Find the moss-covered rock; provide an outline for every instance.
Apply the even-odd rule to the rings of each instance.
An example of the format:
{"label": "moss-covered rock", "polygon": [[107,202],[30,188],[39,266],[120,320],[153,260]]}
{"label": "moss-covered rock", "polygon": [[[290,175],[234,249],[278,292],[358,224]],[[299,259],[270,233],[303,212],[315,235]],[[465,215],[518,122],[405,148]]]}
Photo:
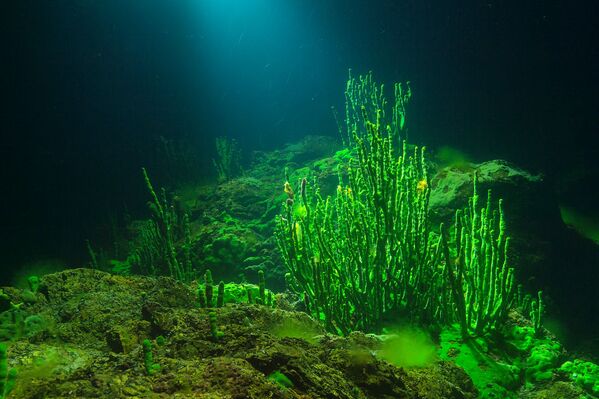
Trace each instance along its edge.
{"label": "moss-covered rock", "polygon": [[[16,341],[10,348],[8,362],[10,367],[18,367],[19,374],[11,398],[116,397],[161,398],[348,398],[476,398],[475,390],[465,373],[450,363],[436,361],[425,367],[412,370],[395,366],[375,356],[382,344],[382,339],[357,332],[346,338],[327,336],[321,326],[304,313],[291,312],[260,305],[242,304],[227,304],[213,311],[216,317],[211,326],[210,310],[197,308],[194,298],[194,288],[174,281],[170,278],[122,277],[85,269],[76,269],[42,277],[40,289],[44,299],[28,306],[27,310],[51,317],[56,325],[56,335],[35,343],[24,338]],[[151,345],[151,364],[159,364],[148,373],[148,349]],[[121,345],[107,343],[107,337],[118,335]],[[216,341],[212,333],[214,326],[221,334]],[[150,341],[145,350],[142,344],[145,339]]]}

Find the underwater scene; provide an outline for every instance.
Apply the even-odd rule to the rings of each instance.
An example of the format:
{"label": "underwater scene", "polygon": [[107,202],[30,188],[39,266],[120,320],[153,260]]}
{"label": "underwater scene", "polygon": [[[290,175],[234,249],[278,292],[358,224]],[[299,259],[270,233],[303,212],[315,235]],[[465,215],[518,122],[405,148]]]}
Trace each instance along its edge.
{"label": "underwater scene", "polygon": [[584,399],[599,398],[599,139],[599,3],[562,1],[302,0],[60,0],[49,2],[24,0],[2,3],[0,28],[3,39],[0,80],[5,98],[3,112],[0,301],[0,398],[401,399]]}

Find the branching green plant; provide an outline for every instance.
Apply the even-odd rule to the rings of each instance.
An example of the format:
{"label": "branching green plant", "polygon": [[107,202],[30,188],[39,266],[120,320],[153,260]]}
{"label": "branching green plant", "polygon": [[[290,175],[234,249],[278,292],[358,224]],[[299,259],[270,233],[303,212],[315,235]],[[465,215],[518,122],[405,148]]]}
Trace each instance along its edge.
{"label": "branching green plant", "polygon": [[[346,91],[346,124],[349,130],[355,158],[349,162],[349,184],[345,186],[341,180],[335,197],[321,198],[317,188],[310,195],[306,178],[300,184],[298,202],[290,183],[284,185],[288,196],[285,212],[279,219],[277,240],[289,272],[288,281],[292,289],[306,296],[313,315],[323,320],[328,330],[344,334],[356,329],[380,332],[385,314],[404,312],[411,318],[426,321],[437,317],[440,309],[429,299],[441,295],[437,281],[444,276],[435,266],[438,262],[439,254],[429,228],[428,206],[430,191],[428,185],[424,149],[415,148],[411,151],[404,141],[397,152],[394,142],[398,140],[405,116],[405,103],[409,98],[397,87],[389,124],[384,111],[387,104],[382,87],[374,84],[370,75],[356,79],[350,78]],[[296,218],[293,211],[297,201],[305,210],[302,217]]]}
{"label": "branching green plant", "polygon": [[446,232],[442,231],[444,256],[447,276],[451,290],[452,306],[451,312],[459,323],[463,336],[481,335],[497,327],[507,316],[510,309],[516,304],[516,289],[514,281],[514,270],[509,265],[508,257],[509,241],[506,231],[502,200],[498,200],[498,206],[494,208],[490,189],[488,192],[486,206],[479,206],[479,196],[477,190],[477,179],[474,175],[473,194],[469,199],[467,208],[456,212],[452,238],[449,244]]}
{"label": "branching green plant", "polygon": [[357,330],[381,333],[385,319],[400,318],[422,324],[460,324],[463,337],[486,334],[503,322],[515,302],[514,275],[507,256],[509,246],[501,200],[495,209],[489,193],[486,206],[480,207],[476,184],[467,209],[457,212],[452,237],[441,227],[440,234],[431,229],[429,215],[430,190],[424,148],[410,147],[402,137],[405,127],[405,107],[411,96],[411,91],[398,84],[394,85],[394,102],[388,105],[382,86],[376,85],[370,74],[354,79],[351,75],[346,88],[346,126],[350,152],[353,156],[347,166],[348,185],[344,184],[341,173],[336,195],[323,198],[315,184],[310,185],[305,177],[295,188],[288,180],[283,187],[287,197],[277,224],[276,239],[287,269],[286,281],[290,289],[303,296],[307,311],[322,322],[330,332],[345,334]]}
{"label": "branching green plant", "polygon": [[167,199],[166,191],[162,189],[159,196],[154,189],[146,169],[142,168],[144,179],[152,200],[148,203],[153,217],[142,225],[134,242],[132,250],[125,261],[112,261],[113,270],[121,274],[128,274],[132,272],[138,272],[142,274],[157,275],[168,275],[180,281],[188,282],[193,279],[193,268],[189,251],[192,244],[188,216]]}
{"label": "branching green plant", "polygon": [[242,171],[241,162],[241,151],[235,139],[230,139],[226,137],[217,137],[215,140],[217,158],[212,160],[216,170],[218,182],[224,182],[240,175]]}
{"label": "branching green plant", "polygon": [[[204,280],[204,284],[198,284],[197,289],[198,303],[199,301],[200,308],[212,308],[213,302],[213,280],[211,271],[209,269],[205,271]],[[224,284],[223,286],[223,296],[224,294]]]}
{"label": "branching green plant", "polygon": [[353,77],[350,69],[345,91],[345,140],[350,146],[355,143],[355,135],[362,137],[368,132],[363,128],[367,123],[379,119],[387,123],[384,127],[387,135],[392,141],[394,145],[398,145],[405,138],[406,115],[406,107],[412,96],[410,82],[393,84],[394,101],[390,106],[384,93],[384,85],[378,85],[374,80],[371,72],[357,77]]}
{"label": "branching green plant", "polygon": [[545,309],[545,305],[542,296],[542,291],[538,291],[537,296],[537,300],[531,301],[531,308],[529,314],[530,320],[532,321],[535,334],[535,336],[540,336],[542,333],[542,317],[544,313]]}

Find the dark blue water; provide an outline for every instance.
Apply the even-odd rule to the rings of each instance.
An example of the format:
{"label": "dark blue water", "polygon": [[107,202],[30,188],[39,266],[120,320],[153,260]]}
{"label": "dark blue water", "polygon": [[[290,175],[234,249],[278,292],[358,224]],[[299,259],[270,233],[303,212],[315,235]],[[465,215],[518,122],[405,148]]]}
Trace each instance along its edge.
{"label": "dark blue water", "polygon": [[[197,181],[213,178],[214,137],[236,137],[244,151],[271,149],[309,134],[338,135],[330,106],[343,110],[343,91],[349,67],[359,74],[371,70],[380,82],[410,81],[414,95],[409,110],[409,132],[412,142],[459,147],[477,160],[504,158],[544,175],[551,185],[572,171],[583,171],[580,179],[559,192],[563,199],[596,213],[599,167],[596,147],[599,71],[597,44],[597,2],[439,1],[336,1],[212,0],[171,2],[149,1],[89,1],[20,2],[5,3],[0,7],[2,51],[0,79],[4,101],[2,107],[2,225],[0,243],[5,270],[0,278],[7,283],[20,265],[40,259],[57,258],[72,266],[88,262],[85,240],[110,246],[110,230],[124,226],[127,218],[145,217],[147,195],[140,171],[142,165],[151,170],[157,186],[168,186],[179,174],[165,165],[165,145],[193,150],[193,165],[180,172]],[[596,255],[584,253],[578,263],[585,264]]]}

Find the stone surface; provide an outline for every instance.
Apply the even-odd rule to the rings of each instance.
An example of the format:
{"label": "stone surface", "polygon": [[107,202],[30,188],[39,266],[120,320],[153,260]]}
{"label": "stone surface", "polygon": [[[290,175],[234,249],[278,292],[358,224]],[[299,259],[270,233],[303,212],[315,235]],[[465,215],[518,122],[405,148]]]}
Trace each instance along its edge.
{"label": "stone surface", "polygon": [[[376,352],[380,339],[357,332],[346,338],[326,335],[320,325],[303,313],[282,310],[260,305],[230,304],[216,310],[218,330],[224,334],[221,338],[213,339],[208,318],[208,310],[195,308],[194,289],[169,278],[123,277],[87,269],[75,269],[43,277],[36,301],[21,308],[24,313],[41,315],[48,323],[36,336],[16,336],[9,352],[9,366],[19,368],[19,377],[10,398],[235,398],[456,398],[476,398],[476,392],[468,376],[458,367],[448,362],[436,361],[429,366],[416,369],[404,369],[377,358]],[[153,339],[153,362],[160,365],[160,371],[150,376],[145,370],[142,340]],[[272,376],[274,372],[282,373],[292,384],[287,386]],[[21,290],[6,290],[12,301],[19,301]],[[158,346],[156,337],[165,336],[165,343]]]}

